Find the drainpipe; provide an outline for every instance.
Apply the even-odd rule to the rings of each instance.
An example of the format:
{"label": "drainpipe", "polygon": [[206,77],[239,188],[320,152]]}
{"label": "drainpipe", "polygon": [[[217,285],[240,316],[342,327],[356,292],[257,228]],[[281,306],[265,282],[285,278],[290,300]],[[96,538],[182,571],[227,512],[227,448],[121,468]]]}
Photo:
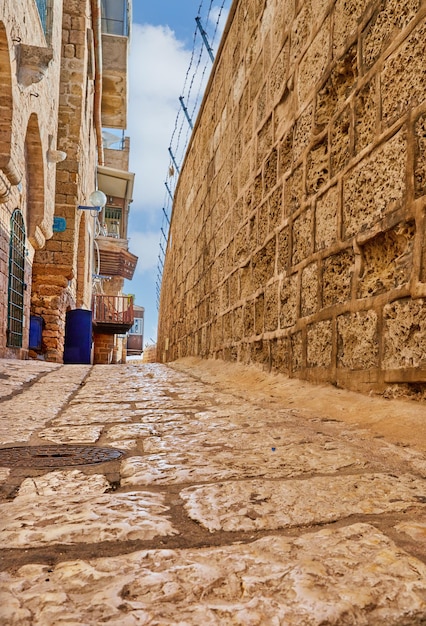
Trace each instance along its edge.
{"label": "drainpipe", "polygon": [[100,4],[101,0],[91,0],[92,21],[94,37],[95,67],[95,83],[94,106],[94,122],[97,139],[98,159],[98,165],[104,165],[104,157],[102,137],[102,123],[101,112],[102,90],[102,45],[101,22],[101,8]]}

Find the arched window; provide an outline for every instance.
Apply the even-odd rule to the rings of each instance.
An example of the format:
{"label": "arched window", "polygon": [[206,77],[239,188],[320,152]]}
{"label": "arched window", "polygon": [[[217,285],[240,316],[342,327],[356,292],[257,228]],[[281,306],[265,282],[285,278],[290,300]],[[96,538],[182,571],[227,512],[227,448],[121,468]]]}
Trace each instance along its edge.
{"label": "arched window", "polygon": [[8,295],[8,313],[7,346],[19,348],[22,347],[24,312],[25,268],[25,227],[23,217],[21,211],[17,209],[13,213],[11,219],[11,226],[9,252],[9,272]]}

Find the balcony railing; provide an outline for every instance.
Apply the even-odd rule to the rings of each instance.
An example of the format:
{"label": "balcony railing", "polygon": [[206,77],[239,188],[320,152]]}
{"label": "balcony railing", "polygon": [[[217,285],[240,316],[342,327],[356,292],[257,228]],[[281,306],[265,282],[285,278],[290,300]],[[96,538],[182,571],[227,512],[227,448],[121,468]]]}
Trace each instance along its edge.
{"label": "balcony railing", "polygon": [[94,295],[92,306],[92,320],[94,332],[109,334],[124,334],[131,328],[134,322],[133,300],[133,296],[120,296]]}

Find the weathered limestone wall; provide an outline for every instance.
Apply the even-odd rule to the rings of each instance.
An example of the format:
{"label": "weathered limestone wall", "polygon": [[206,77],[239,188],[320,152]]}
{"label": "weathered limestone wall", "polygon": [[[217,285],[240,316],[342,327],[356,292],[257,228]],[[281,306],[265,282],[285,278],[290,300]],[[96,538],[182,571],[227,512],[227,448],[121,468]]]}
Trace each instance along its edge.
{"label": "weathered limestone wall", "polygon": [[[43,247],[46,239],[52,236],[52,222],[54,213],[57,134],[57,117],[59,101],[59,85],[62,19],[62,1],[55,2],[51,15],[49,37],[43,31],[35,2],[17,2],[13,0],[3,0],[0,4],[0,238],[0,305],[0,357],[24,358],[27,354],[29,328],[32,267],[35,251]],[[25,228],[25,281],[23,334],[22,348],[7,346],[10,220],[14,210],[22,212]]]}
{"label": "weathered limestone wall", "polygon": [[242,0],[234,2],[228,26],[180,177],[176,194],[163,278],[160,309],[158,356],[163,362],[190,355],[258,363],[267,368],[314,381],[327,381],[361,391],[415,392],[424,390],[426,379],[426,262],[425,235],[426,149],[426,83],[424,47],[426,36],[426,0]]}
{"label": "weathered limestone wall", "polygon": [[93,217],[86,211],[78,211],[77,205],[87,205],[90,193],[96,188],[95,174],[97,162],[96,134],[93,126],[94,108],[94,72],[93,61],[95,53],[93,39],[90,35],[92,26],[91,5],[90,0],[75,0],[63,6],[60,93],[58,120],[58,148],[67,153],[67,158],[57,166],[56,205],[55,215],[66,219],[66,231],[54,233],[43,249],[36,253],[33,269],[33,284],[32,305],[33,313],[43,316],[44,322],[42,355],[48,360],[62,362],[64,343],[66,311],[77,307],[91,309],[92,250],[94,234]]}

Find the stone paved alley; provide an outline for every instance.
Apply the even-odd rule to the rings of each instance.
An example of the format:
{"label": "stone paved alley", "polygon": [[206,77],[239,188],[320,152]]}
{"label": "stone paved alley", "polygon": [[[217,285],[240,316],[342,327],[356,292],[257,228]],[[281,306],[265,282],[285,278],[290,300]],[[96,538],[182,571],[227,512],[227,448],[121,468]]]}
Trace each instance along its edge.
{"label": "stone paved alley", "polygon": [[[37,362],[1,361],[0,480],[1,484],[0,529],[2,564],[0,575],[0,624],[5,625],[196,625],[225,624],[263,625],[426,625],[425,404],[361,396],[329,387],[317,387],[234,365],[186,359],[169,367],[156,364],[131,364],[120,366],[68,366]],[[103,448],[120,449],[111,459],[103,461]]]}

